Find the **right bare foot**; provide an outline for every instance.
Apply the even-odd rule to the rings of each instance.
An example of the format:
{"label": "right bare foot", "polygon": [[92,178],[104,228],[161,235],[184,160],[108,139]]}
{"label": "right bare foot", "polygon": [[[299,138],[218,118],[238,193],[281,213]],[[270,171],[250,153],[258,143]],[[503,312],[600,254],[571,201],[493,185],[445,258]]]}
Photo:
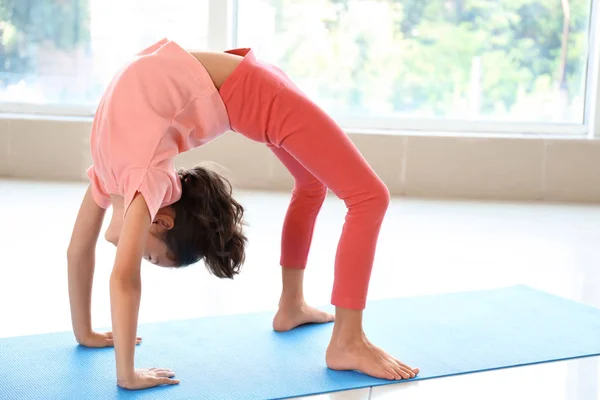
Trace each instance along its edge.
{"label": "right bare foot", "polygon": [[412,368],[404,364],[381,349],[371,344],[363,334],[362,339],[358,339],[348,343],[341,343],[333,338],[328,347],[326,354],[326,363],[329,368],[335,370],[356,370],[363,373],[380,379],[397,380],[414,378],[419,372],[419,368]]}

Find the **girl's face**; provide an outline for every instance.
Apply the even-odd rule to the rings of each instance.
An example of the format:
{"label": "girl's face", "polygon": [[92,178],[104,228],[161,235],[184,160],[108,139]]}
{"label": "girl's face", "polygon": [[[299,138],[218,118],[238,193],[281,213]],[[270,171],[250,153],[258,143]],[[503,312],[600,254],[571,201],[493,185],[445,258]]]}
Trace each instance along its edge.
{"label": "girl's face", "polygon": [[[167,231],[174,226],[174,213],[167,208],[162,208],[158,213],[154,221],[150,226],[145,248],[143,254],[143,258],[155,265],[163,267],[174,267],[176,266],[172,256],[169,253],[165,242],[161,239]],[[118,245],[122,221],[115,212],[105,235],[106,240],[116,246]]]}
{"label": "girl's face", "polygon": [[150,228],[145,248],[143,255],[143,258],[155,265],[163,267],[176,267],[175,263],[170,256],[166,245],[164,241],[160,239],[156,232],[155,224],[154,222]]}

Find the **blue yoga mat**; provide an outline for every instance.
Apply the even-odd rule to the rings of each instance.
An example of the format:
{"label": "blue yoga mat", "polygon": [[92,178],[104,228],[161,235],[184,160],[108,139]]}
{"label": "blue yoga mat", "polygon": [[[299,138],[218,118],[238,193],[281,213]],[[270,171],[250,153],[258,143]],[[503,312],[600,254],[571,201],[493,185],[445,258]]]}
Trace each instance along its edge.
{"label": "blue yoga mat", "polygon": [[[139,332],[145,341],[137,349],[137,367],[172,367],[181,381],[179,386],[167,386],[141,391],[128,391],[116,387],[113,349],[88,349],[76,345],[70,332],[0,339],[0,399],[212,399],[266,399],[292,397],[387,384],[391,382],[371,378],[353,371],[344,372],[328,370],[324,364],[325,351],[333,325],[308,325],[287,333],[276,333],[271,330],[272,313],[251,314],[215,317],[139,325]],[[370,303],[365,314],[365,329],[371,340],[409,364],[420,367],[419,379],[424,379],[600,354],[600,310],[522,286],[512,288],[375,301]]]}

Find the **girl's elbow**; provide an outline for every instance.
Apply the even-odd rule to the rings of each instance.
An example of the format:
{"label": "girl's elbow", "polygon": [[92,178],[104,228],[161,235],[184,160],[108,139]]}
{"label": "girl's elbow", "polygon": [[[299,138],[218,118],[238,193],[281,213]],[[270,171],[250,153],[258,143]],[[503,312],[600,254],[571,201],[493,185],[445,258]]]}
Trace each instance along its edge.
{"label": "girl's elbow", "polygon": [[118,269],[114,269],[110,277],[110,283],[111,289],[122,289],[128,291],[140,288],[141,286],[141,281],[140,276],[132,271],[123,271]]}
{"label": "girl's elbow", "polygon": [[81,247],[74,244],[70,244],[67,249],[66,254],[68,264],[69,263],[77,263],[81,261],[81,259],[85,257],[89,252],[84,251]]}

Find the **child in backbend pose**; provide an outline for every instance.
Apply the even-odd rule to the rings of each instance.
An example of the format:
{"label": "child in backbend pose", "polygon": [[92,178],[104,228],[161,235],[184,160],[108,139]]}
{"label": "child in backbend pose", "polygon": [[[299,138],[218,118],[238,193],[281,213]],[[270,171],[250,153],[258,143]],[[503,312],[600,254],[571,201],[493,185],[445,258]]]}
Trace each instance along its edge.
{"label": "child in backbend pose", "polygon": [[[233,199],[230,184],[216,173],[201,167],[176,171],[173,164],[176,155],[204,144],[229,130],[266,144],[296,178],[292,198],[283,224],[281,258],[283,290],[273,326],[276,331],[290,330],[301,324],[334,321],[333,316],[306,305],[302,295],[303,276],[316,218],[329,189],[346,204],[348,211],[337,250],[331,303],[336,306],[333,332],[325,360],[328,367],[337,370],[357,370],[375,377],[392,380],[413,378],[419,371],[406,365],[369,342],[362,330],[362,318],[379,231],[389,202],[389,192],[343,131],[296,87],[281,70],[257,59],[249,48],[221,52],[189,53],[174,42],[164,39],[139,53],[116,74],[100,101],[92,127],[91,144],[93,164],[88,171],[90,183],[78,214],[68,252],[70,301],[74,333],[79,343],[89,347],[115,346],[117,382],[123,388],[136,389],[176,383],[173,371],[165,369],[135,369],[134,352],[139,339],[136,334],[141,291],[140,268],[142,257],[159,266],[181,267],[202,260],[213,274],[221,278],[233,278],[243,264],[246,239],[242,230],[243,207]],[[110,279],[112,333],[99,333],[92,331],[90,305],[96,243],[106,208],[113,206],[113,215],[105,237],[117,247],[116,258]]]}

